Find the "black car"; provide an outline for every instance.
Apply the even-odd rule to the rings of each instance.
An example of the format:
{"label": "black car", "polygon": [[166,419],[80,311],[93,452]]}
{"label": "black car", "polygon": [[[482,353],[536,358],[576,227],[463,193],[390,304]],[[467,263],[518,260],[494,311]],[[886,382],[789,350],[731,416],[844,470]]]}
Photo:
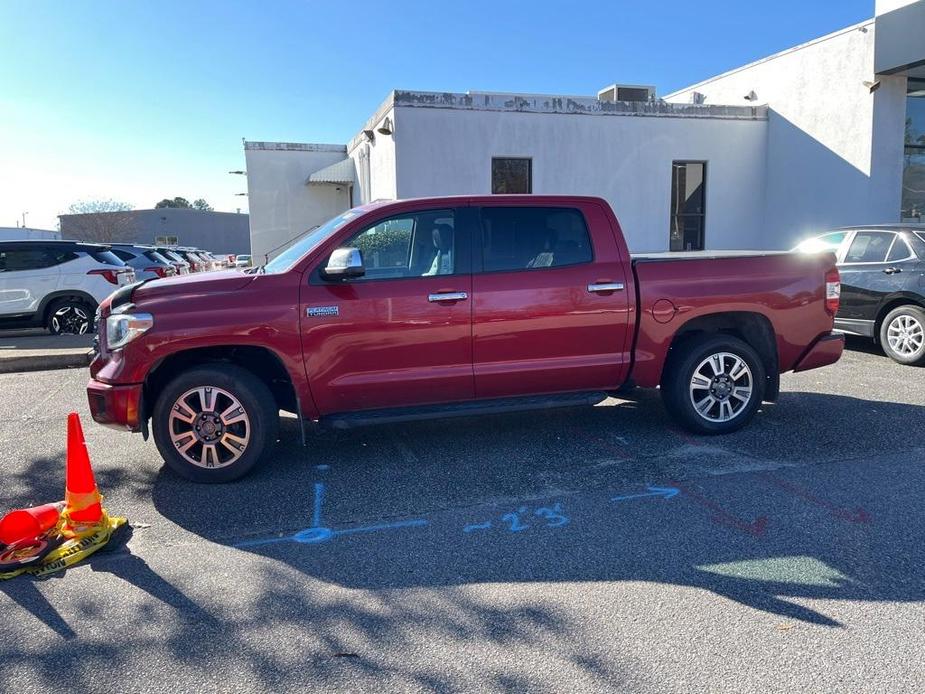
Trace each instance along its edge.
{"label": "black car", "polygon": [[902,364],[925,364],[925,224],[897,224],[845,228],[818,236],[803,242],[795,249],[810,252],[828,250],[835,251],[841,276],[841,300],[834,327],[844,332],[869,337],[875,340],[889,357]]}

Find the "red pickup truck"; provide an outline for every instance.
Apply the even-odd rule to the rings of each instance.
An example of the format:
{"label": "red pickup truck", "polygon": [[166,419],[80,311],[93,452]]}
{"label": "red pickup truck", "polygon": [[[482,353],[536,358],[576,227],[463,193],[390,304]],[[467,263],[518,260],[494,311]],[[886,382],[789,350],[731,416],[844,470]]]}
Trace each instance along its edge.
{"label": "red pickup truck", "polygon": [[338,427],[431,417],[595,403],[627,386],[660,387],[666,408],[685,428],[705,435],[732,432],[749,422],[763,402],[777,398],[780,373],[820,367],[839,360],[844,338],[831,332],[841,286],[833,254],[715,252],[630,255],[616,217],[605,200],[588,197],[523,195],[437,198],[373,203],[350,210],[314,229],[265,266],[150,281],[120,289],[100,306],[98,352],[92,362],[88,398],[95,421],[147,435],[149,419],[160,455],[177,472],[198,482],[229,481],[249,471],[276,441],[279,409]]}

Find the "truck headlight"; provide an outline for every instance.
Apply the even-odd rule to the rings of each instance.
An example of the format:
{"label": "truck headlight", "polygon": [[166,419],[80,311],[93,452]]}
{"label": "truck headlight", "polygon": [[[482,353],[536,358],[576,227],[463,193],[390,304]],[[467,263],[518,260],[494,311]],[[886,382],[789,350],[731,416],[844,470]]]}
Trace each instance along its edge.
{"label": "truck headlight", "polygon": [[106,340],[108,349],[113,350],[121,348],[153,327],[154,321],[152,314],[140,312],[116,312],[106,318]]}

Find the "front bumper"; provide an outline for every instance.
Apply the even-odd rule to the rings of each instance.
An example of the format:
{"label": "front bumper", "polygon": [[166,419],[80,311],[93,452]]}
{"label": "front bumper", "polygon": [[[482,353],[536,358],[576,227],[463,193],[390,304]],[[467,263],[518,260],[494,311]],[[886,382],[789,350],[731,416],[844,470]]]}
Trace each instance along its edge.
{"label": "front bumper", "polygon": [[91,378],[87,386],[87,394],[92,417],[96,422],[116,429],[137,432],[141,431],[142,425],[141,416],[143,384],[111,385]]}
{"label": "front bumper", "polygon": [[842,354],[846,338],[840,333],[827,333],[816,340],[794,367],[793,372],[804,371],[832,364],[838,361]]}

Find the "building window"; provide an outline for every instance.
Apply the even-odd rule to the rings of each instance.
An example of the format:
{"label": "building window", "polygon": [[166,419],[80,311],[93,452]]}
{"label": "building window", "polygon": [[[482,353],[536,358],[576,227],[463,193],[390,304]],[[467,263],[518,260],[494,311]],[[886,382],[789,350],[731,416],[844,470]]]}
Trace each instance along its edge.
{"label": "building window", "polygon": [[902,184],[902,204],[901,217],[903,221],[921,222],[925,220],[925,80],[910,79],[907,83],[904,162]]}
{"label": "building window", "polygon": [[170,235],[163,235],[161,236],[155,236],[155,245],[160,246],[178,246],[178,237]]}
{"label": "building window", "polygon": [[532,158],[492,158],[491,166],[492,188],[492,194],[527,194],[532,193]]}
{"label": "building window", "polygon": [[706,162],[696,162],[674,161],[672,165],[671,205],[670,214],[670,251],[704,250],[705,192]]}

